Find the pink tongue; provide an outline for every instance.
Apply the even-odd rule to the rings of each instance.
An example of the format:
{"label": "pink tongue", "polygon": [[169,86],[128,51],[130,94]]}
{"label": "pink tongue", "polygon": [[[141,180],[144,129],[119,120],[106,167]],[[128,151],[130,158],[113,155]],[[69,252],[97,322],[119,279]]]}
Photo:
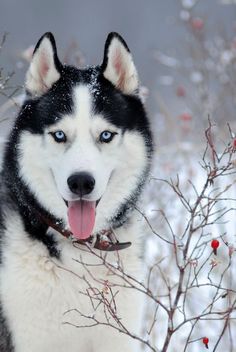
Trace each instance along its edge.
{"label": "pink tongue", "polygon": [[68,202],[68,218],[70,227],[73,234],[76,238],[81,239],[85,239],[89,237],[92,233],[95,221],[95,210],[96,202],[90,201],[80,200],[78,201],[74,201]]}

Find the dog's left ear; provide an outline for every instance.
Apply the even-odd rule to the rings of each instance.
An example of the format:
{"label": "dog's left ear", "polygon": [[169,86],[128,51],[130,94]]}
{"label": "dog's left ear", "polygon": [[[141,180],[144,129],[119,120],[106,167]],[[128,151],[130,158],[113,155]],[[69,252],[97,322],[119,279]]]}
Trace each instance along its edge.
{"label": "dog's left ear", "polygon": [[53,34],[48,32],[43,35],[39,40],[34,50],[32,60],[29,68],[26,75],[26,91],[34,96],[39,96],[47,92],[52,86],[60,77],[60,73],[62,66],[58,58],[55,40]]}
{"label": "dog's left ear", "polygon": [[103,62],[101,67],[104,77],[112,83],[116,88],[120,89],[123,93],[128,94],[134,94],[138,92],[138,88],[139,84],[137,72],[133,61],[132,56],[127,45],[123,39],[118,33],[113,32],[108,35],[105,45],[104,56]]}

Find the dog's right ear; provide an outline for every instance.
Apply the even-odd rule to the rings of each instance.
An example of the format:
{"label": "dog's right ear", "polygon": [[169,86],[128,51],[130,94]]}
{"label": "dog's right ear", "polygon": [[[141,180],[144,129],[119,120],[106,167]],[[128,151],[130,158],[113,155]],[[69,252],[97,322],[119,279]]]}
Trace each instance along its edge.
{"label": "dog's right ear", "polygon": [[55,82],[59,80],[62,67],[62,65],[58,59],[56,45],[54,37],[51,33],[48,32],[43,35],[38,42],[34,50],[32,60],[29,68],[26,75],[26,91],[30,94],[34,96],[39,96],[47,92],[52,86]]}

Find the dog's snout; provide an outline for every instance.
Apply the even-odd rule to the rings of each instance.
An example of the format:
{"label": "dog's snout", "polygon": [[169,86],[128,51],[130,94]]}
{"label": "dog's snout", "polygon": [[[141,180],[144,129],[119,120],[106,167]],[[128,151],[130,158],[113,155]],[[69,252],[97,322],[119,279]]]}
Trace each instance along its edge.
{"label": "dog's snout", "polygon": [[76,173],[70,176],[67,181],[69,188],[71,192],[80,196],[81,197],[90,193],[93,191],[95,184],[95,180],[91,174],[84,172],[79,172],[81,173]]}

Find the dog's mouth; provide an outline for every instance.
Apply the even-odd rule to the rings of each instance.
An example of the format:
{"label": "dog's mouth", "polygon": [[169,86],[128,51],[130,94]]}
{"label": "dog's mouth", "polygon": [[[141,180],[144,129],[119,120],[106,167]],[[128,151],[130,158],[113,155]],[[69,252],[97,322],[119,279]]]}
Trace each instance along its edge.
{"label": "dog's mouth", "polygon": [[67,212],[70,229],[74,236],[78,239],[83,240],[89,238],[92,234],[95,222],[96,211],[96,207],[99,203],[100,199],[96,201],[89,201],[81,199],[80,200],[70,201],[65,201],[68,208],[68,212]]}

